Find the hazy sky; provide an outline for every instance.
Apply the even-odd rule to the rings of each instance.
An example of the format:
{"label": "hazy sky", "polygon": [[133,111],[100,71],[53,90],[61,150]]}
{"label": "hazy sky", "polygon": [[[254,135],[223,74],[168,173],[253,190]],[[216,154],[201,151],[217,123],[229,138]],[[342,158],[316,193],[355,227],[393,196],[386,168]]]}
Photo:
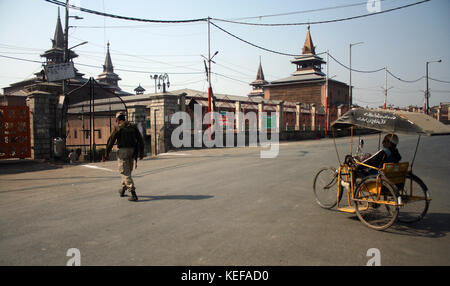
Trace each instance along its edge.
{"label": "hazy sky", "polygon": [[[103,17],[70,9],[71,15],[82,16],[82,20],[70,19],[69,42],[69,48],[84,41],[90,42],[74,49],[79,56],[74,60],[78,70],[88,77],[97,77],[102,71],[108,40],[115,71],[122,79],[118,84],[123,89],[130,92],[140,83],[149,93],[154,91],[154,80],[150,80],[150,74],[168,73],[171,85],[169,90],[188,88],[206,91],[207,86],[202,55],[207,55],[207,23],[160,24],[136,22]],[[430,63],[429,68],[429,77],[450,82],[450,0],[432,0],[422,4],[391,12],[358,19],[334,23],[311,25],[311,32],[317,54],[328,49],[331,55],[344,64],[349,66],[349,43],[365,42],[352,48],[352,68],[362,70],[376,70],[386,66],[395,75],[405,80],[415,80],[425,75],[426,61],[441,59],[442,63]],[[138,18],[168,20],[203,18],[236,19],[247,18],[239,21],[258,23],[289,23],[310,22],[350,17],[369,13],[364,0],[320,1],[292,0],[206,0],[187,1],[175,0],[158,1],[147,0],[74,0],[73,4],[86,8],[113,14]],[[1,56],[5,56],[38,61],[44,60],[39,55],[51,47],[59,7],[43,0],[0,0],[0,88],[5,87],[12,83],[28,78],[41,69],[41,64],[10,59]],[[214,60],[212,71],[219,74],[212,77],[213,90],[217,93],[245,96],[252,90],[248,83],[255,79],[260,57],[266,79],[270,81],[287,77],[296,70],[290,62],[293,57],[275,54],[251,46],[238,40],[211,26],[211,52],[220,51]],[[307,28],[303,25],[274,27],[241,25],[212,20],[215,24],[247,41],[268,49],[289,54],[300,54],[305,38]],[[383,104],[384,70],[376,73],[362,73],[352,72],[352,80],[354,101],[361,105],[377,106]],[[423,106],[424,99],[425,79],[412,83],[404,83],[388,75],[388,102],[396,106],[416,105]],[[450,101],[450,84],[430,80],[431,106]],[[348,84],[350,72],[330,58],[329,65],[329,76]],[[420,0],[385,0],[381,2],[381,11],[418,2]],[[63,27],[65,10],[61,7],[61,16]],[[275,14],[285,14],[280,16],[260,17]],[[344,5],[349,7],[324,9]],[[98,68],[88,67],[79,64],[93,65]]]}

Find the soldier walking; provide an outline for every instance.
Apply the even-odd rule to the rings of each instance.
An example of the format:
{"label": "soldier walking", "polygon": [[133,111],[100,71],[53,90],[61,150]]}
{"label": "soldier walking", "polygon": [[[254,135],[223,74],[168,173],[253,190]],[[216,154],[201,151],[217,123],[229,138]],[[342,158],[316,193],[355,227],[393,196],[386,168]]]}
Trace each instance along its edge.
{"label": "soldier walking", "polygon": [[119,111],[116,115],[116,121],[118,125],[114,128],[107,142],[106,155],[107,159],[111,150],[116,142],[118,147],[117,154],[119,170],[122,177],[121,187],[119,190],[120,197],[124,197],[127,190],[132,194],[128,201],[137,201],[138,199],[135,189],[136,189],[131,175],[133,168],[133,163],[138,157],[142,160],[144,156],[144,141],[136,125],[129,122],[125,119],[125,114]]}

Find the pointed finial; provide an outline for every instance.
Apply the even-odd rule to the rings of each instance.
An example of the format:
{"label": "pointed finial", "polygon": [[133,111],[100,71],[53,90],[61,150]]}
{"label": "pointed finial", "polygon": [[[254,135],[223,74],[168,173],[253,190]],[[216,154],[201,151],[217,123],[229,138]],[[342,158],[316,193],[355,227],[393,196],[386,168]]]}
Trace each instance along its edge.
{"label": "pointed finial", "polygon": [[60,18],[60,8],[58,6],[58,18]]}

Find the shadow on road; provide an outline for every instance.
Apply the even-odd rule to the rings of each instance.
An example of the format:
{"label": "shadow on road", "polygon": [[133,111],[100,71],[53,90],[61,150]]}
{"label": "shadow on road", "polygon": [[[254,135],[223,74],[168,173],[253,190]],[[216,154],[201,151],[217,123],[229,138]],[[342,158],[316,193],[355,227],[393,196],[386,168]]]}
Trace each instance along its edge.
{"label": "shadow on road", "polygon": [[139,199],[139,202],[151,201],[158,200],[200,200],[213,198],[215,196],[199,195],[178,195],[158,196],[143,196],[138,195]]}
{"label": "shadow on road", "polygon": [[402,223],[398,221],[387,230],[387,232],[400,235],[404,235],[421,237],[434,238],[445,237],[450,230],[450,213],[427,213],[423,220],[417,222],[411,223]]}
{"label": "shadow on road", "polygon": [[0,174],[15,174],[19,173],[32,172],[46,170],[58,169],[63,168],[63,164],[56,164],[48,162],[36,160],[28,160],[26,159],[22,160],[19,159],[15,160],[0,160]]}

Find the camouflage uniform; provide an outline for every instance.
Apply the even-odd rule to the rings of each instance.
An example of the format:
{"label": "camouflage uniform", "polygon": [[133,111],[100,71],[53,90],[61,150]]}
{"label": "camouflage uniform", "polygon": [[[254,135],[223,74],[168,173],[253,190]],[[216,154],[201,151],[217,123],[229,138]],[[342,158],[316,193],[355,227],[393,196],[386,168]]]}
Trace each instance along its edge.
{"label": "camouflage uniform", "polygon": [[[106,153],[107,157],[116,142],[118,147],[117,154],[119,170],[122,177],[122,181],[121,183],[122,187],[119,191],[120,195],[124,197],[124,193],[127,189],[132,194],[132,198],[129,200],[138,200],[135,191],[135,186],[131,175],[133,168],[133,162],[138,156],[141,160],[144,156],[144,141],[137,127],[133,124],[127,121],[120,121],[118,126],[115,127],[110,136],[107,143]],[[116,117],[124,114],[118,113]]]}

